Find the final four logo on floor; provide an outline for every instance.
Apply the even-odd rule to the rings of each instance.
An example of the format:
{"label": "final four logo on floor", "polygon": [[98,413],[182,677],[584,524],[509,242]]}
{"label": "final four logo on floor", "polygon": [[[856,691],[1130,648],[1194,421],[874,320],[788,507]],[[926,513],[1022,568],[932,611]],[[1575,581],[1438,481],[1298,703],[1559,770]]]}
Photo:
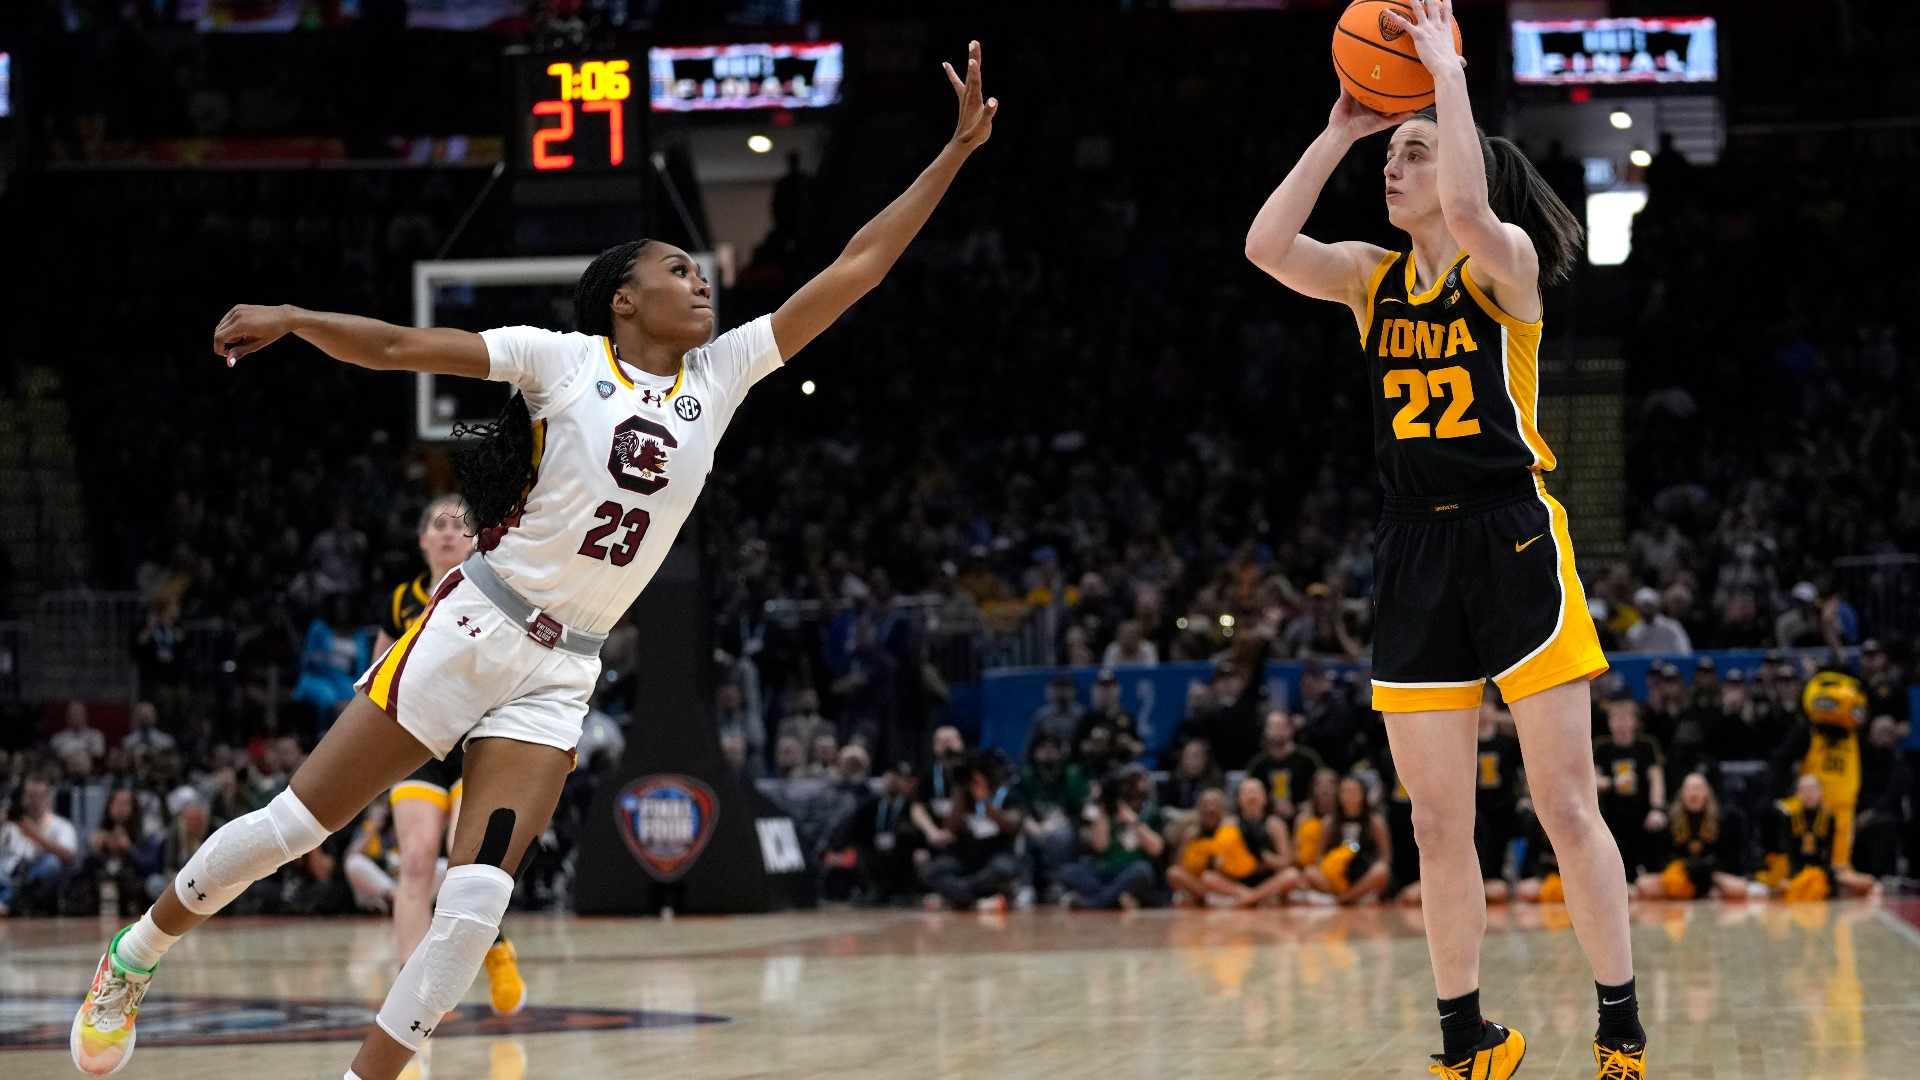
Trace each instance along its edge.
{"label": "final four logo on floor", "polygon": [[621,835],[649,875],[661,882],[672,882],[687,873],[712,836],[717,818],[718,803],[712,788],[688,776],[669,774],[638,777],[625,786],[616,800],[615,813]]}

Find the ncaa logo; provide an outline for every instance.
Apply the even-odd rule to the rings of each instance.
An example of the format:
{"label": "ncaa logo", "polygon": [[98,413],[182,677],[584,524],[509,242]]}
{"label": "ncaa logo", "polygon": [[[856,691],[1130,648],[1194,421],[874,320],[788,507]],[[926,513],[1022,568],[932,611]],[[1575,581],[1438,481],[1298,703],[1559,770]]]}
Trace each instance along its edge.
{"label": "ncaa logo", "polygon": [[674,410],[679,419],[691,422],[700,416],[702,408],[697,399],[687,395],[682,395],[675,399]]}
{"label": "ncaa logo", "polygon": [[638,777],[623,788],[615,801],[615,816],[619,832],[642,867],[658,882],[673,882],[689,871],[711,837],[717,820],[717,800],[711,788],[697,780],[682,775],[658,775]]}

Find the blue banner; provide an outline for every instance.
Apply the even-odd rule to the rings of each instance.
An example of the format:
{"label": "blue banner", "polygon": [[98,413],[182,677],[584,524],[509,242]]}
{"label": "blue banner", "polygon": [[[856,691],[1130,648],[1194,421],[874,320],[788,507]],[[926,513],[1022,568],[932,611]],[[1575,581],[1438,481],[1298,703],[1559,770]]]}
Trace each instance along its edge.
{"label": "blue banner", "polygon": [[[985,672],[980,687],[981,747],[1000,750],[1017,760],[1034,714],[1045,702],[1047,685],[1061,672],[1074,676],[1077,701],[1084,707],[1090,701],[1092,685],[1100,669],[1096,667],[1003,669]],[[1166,747],[1185,714],[1189,692],[1209,683],[1214,666],[1206,662],[1185,662],[1146,666],[1115,667],[1121,690],[1121,707],[1138,719],[1150,758]],[[1731,650],[1684,655],[1622,654],[1609,656],[1613,674],[1620,677],[1637,699],[1646,697],[1649,668],[1662,660],[1676,664],[1689,679],[1699,656],[1711,657],[1722,674],[1734,668],[1749,672],[1761,664],[1766,654],[1760,650]],[[1269,662],[1265,670],[1269,707],[1289,707],[1297,700],[1303,664],[1295,662]],[[1328,668],[1342,676],[1365,668],[1359,664],[1327,664]],[[1913,690],[1914,716],[1920,716],[1920,687]],[[1906,745],[1920,748],[1919,726]],[[1825,660],[1825,650],[1806,650],[1804,654]]]}

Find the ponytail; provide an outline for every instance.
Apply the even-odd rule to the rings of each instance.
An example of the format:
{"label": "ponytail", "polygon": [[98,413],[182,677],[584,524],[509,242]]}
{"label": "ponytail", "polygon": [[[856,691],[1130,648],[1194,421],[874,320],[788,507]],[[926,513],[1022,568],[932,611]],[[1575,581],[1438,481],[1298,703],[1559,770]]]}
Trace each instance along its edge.
{"label": "ponytail", "polygon": [[[1490,137],[1476,127],[1482,153],[1490,207],[1498,219],[1519,226],[1534,243],[1539,263],[1540,283],[1546,286],[1565,283],[1580,258],[1584,240],[1584,230],[1575,214],[1565,206],[1517,145],[1505,137]],[[1437,125],[1437,114],[1431,106],[1414,115]]]}
{"label": "ponytail", "polygon": [[[479,538],[480,550],[489,550],[498,543],[502,531],[516,522],[538,474],[533,455],[532,419],[524,397],[515,391],[496,420],[489,424],[455,426],[454,458],[467,508],[468,533]],[[614,329],[610,301],[621,286],[628,283],[635,260],[651,241],[643,239],[619,244],[600,253],[577,281],[572,299],[575,327],[580,333],[611,337]]]}

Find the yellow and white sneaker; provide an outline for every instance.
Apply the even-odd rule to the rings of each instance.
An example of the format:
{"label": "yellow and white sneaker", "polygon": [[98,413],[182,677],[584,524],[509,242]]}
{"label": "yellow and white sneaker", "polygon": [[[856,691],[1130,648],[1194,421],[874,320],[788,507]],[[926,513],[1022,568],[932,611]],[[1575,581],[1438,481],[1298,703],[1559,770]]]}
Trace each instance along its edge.
{"label": "yellow and white sneaker", "polygon": [[139,1006],[149,986],[153,972],[137,970],[115,959],[114,948],[130,927],[120,930],[102,959],[91,987],[74,1021],[70,1034],[70,1050],[73,1062],[82,1072],[96,1076],[111,1075],[124,1067],[132,1054],[136,1039],[135,1023]]}
{"label": "yellow and white sneaker", "polygon": [[510,941],[501,938],[488,951],[483,962],[490,984],[490,1005],[496,1015],[512,1015],[522,1010],[527,1000],[526,985],[518,969],[516,953]]}

